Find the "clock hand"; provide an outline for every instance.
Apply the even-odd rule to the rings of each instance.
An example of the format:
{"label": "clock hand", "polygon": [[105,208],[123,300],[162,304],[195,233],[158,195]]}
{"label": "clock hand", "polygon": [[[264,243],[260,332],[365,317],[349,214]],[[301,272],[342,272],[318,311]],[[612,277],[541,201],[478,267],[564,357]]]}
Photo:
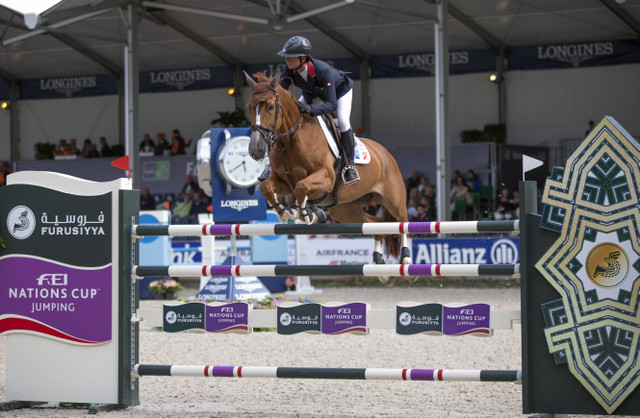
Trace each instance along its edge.
{"label": "clock hand", "polygon": [[233,168],[228,171],[231,172],[232,172],[239,168],[243,166],[245,166],[245,173],[246,171],[246,164],[244,160],[242,163]]}

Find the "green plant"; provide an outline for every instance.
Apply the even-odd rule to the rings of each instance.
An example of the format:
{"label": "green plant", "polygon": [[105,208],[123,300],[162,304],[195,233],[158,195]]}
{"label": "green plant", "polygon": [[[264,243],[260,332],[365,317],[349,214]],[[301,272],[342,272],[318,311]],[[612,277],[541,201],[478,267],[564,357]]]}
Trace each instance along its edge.
{"label": "green plant", "polygon": [[175,280],[171,279],[169,280],[156,280],[149,283],[148,288],[151,293],[155,295],[162,295],[172,293],[177,293],[185,288],[178,282]]}
{"label": "green plant", "polygon": [[485,141],[492,142],[500,144],[504,144],[506,141],[506,124],[488,124],[484,126],[484,133]]}
{"label": "green plant", "polygon": [[483,137],[484,135],[483,131],[476,129],[472,129],[470,130],[463,130],[460,134],[462,143],[472,143],[479,142],[483,141]]}
{"label": "green plant", "polygon": [[34,145],[35,155],[36,160],[53,159],[53,152],[55,148],[54,144],[49,143],[45,142],[39,142]]}
{"label": "green plant", "polygon": [[461,131],[460,135],[462,143],[491,142],[501,144],[506,142],[506,124],[488,124],[484,126],[483,130],[473,129]]}
{"label": "green plant", "polygon": [[219,118],[212,120],[211,123],[213,125],[219,125],[222,127],[245,127],[250,126],[250,121],[246,118],[244,109],[238,107],[235,111],[231,112],[218,112]]}

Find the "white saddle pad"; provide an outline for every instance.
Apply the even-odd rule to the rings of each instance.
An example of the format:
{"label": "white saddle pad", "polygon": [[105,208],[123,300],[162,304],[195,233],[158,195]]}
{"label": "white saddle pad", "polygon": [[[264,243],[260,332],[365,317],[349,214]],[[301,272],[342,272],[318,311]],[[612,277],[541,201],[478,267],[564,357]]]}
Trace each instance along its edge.
{"label": "white saddle pad", "polygon": [[[371,155],[365,145],[361,142],[359,138],[354,136],[355,142],[354,163],[361,165],[369,164],[371,161]],[[332,152],[337,159],[339,156],[339,151],[336,142],[334,141],[329,129],[322,116],[317,116],[318,121],[320,125],[325,136],[325,138]]]}

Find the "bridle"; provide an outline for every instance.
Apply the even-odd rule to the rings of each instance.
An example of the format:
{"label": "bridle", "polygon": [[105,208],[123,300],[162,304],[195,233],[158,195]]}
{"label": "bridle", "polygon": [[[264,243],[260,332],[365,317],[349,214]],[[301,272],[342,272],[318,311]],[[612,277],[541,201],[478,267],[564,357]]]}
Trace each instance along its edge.
{"label": "bridle", "polygon": [[[275,107],[275,115],[273,125],[270,127],[260,124],[251,124],[251,132],[258,131],[268,144],[269,151],[274,150],[280,154],[284,153],[286,148],[295,138],[301,125],[303,115],[301,114],[296,123],[289,129],[285,132],[279,134],[276,132],[277,126],[279,109],[284,119],[284,110],[279,100],[279,96],[276,89],[269,89],[269,92],[273,94],[276,98]],[[290,136],[288,141],[284,142],[283,143],[281,148],[276,148],[275,145],[277,141],[286,136]]]}

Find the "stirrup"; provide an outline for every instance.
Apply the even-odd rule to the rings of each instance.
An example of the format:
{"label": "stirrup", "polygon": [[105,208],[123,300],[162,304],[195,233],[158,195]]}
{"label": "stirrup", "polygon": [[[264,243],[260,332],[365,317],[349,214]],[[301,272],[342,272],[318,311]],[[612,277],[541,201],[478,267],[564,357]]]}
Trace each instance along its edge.
{"label": "stirrup", "polygon": [[[358,183],[360,180],[359,174],[355,166],[351,165],[346,165],[343,169],[341,173],[342,179],[344,184],[348,186],[351,185]],[[351,169],[355,176],[355,178],[350,181],[347,181],[345,177],[346,173],[346,172]]]}

